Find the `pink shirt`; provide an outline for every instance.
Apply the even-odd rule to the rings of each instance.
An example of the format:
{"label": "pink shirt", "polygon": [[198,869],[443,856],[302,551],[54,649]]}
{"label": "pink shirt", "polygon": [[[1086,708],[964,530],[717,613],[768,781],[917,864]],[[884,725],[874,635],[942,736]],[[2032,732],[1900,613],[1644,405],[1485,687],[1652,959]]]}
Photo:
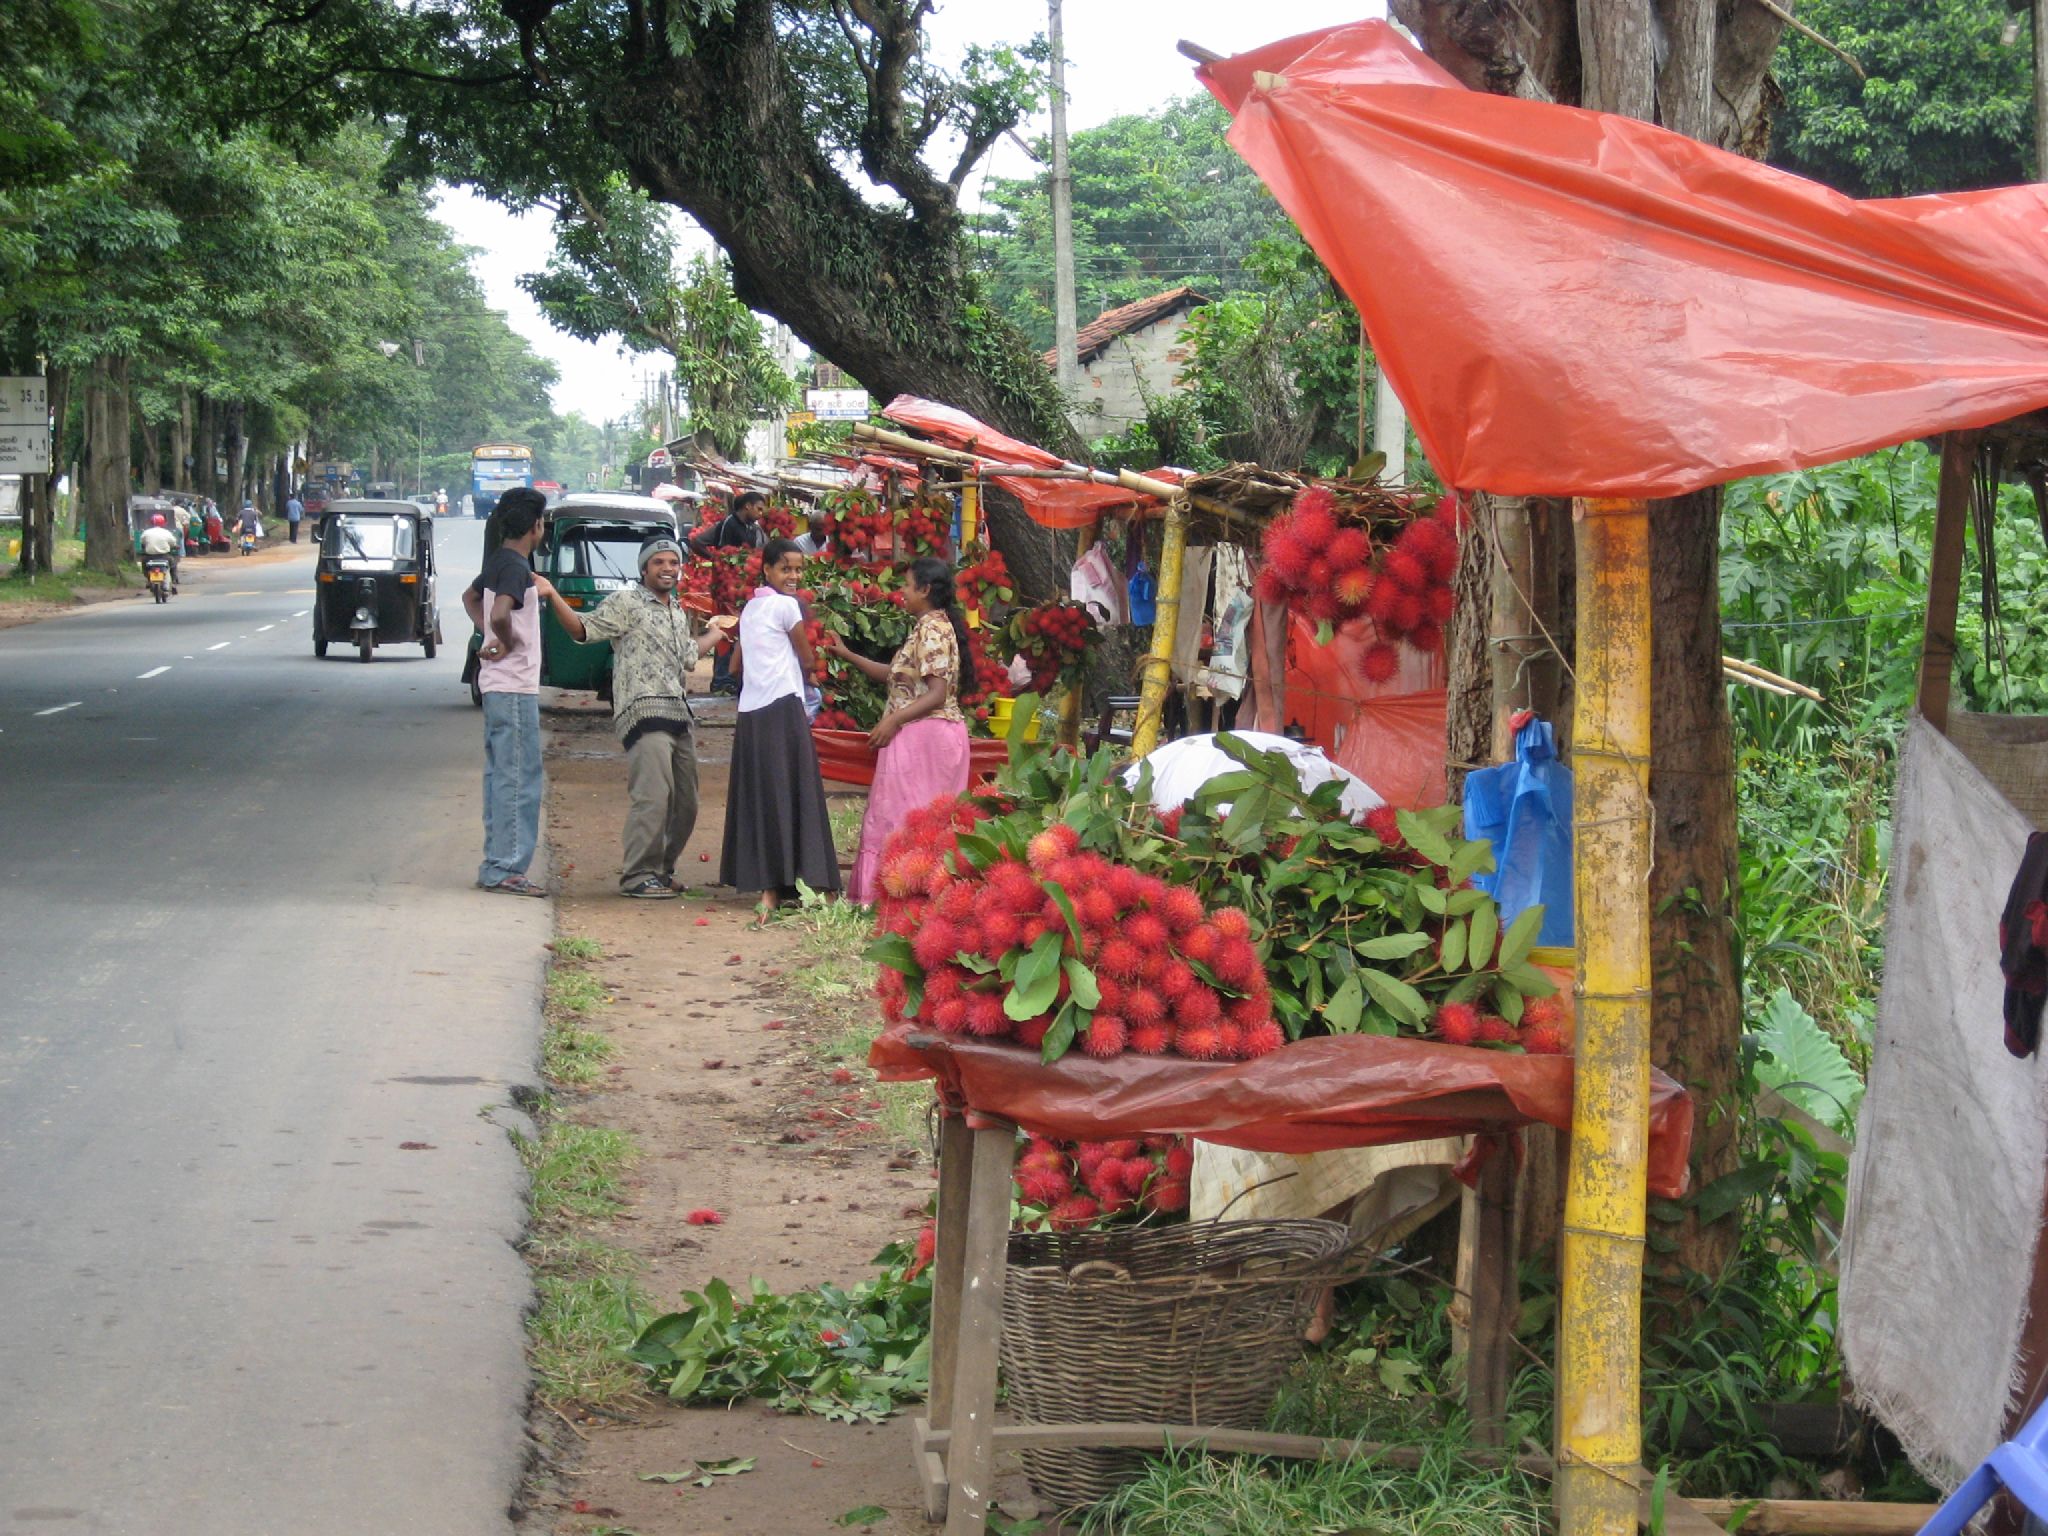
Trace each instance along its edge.
{"label": "pink shirt", "polygon": [[[540,613],[542,602],[536,590],[529,587],[524,596],[523,606],[513,607],[508,617],[515,644],[511,649],[496,659],[482,658],[477,686],[481,692],[538,694],[541,663]],[[487,586],[482,593],[487,645],[495,636],[489,623],[495,600],[496,593]]]}

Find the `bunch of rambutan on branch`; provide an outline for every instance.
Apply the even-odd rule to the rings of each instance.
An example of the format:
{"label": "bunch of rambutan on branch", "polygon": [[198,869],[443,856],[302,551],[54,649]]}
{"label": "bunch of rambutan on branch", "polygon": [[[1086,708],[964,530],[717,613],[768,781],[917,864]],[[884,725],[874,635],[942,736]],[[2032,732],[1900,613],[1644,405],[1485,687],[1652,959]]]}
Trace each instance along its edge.
{"label": "bunch of rambutan on branch", "polygon": [[1316,483],[1298,493],[1288,511],[1273,519],[1264,530],[1256,592],[1261,601],[1290,604],[1317,623],[1325,644],[1337,624],[1363,616],[1371,617],[1378,639],[1361,657],[1360,667],[1370,682],[1385,682],[1400,665],[1395,643],[1404,641],[1424,652],[1438,652],[1456,601],[1451,584],[1459,560],[1459,529],[1454,501],[1446,497],[1432,514],[1373,482]]}
{"label": "bunch of rambutan on branch", "polygon": [[1188,1139],[1179,1136],[1153,1135],[1140,1138],[1086,1141],[1056,1141],[1034,1135],[1020,1150],[1013,1174],[1018,1201],[1025,1208],[1027,1225],[1039,1214],[1056,1230],[1071,1231],[1123,1217],[1176,1218],[1187,1212],[1194,1153]]}

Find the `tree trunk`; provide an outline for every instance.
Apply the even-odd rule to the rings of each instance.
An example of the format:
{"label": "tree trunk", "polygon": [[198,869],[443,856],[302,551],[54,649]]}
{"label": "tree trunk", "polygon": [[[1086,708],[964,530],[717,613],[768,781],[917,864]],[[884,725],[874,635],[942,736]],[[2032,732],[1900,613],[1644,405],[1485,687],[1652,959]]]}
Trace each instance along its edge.
{"label": "tree trunk", "polygon": [[86,385],[83,505],[87,568],[105,574],[117,573],[129,552],[127,521],[130,433],[128,414],[126,360],[102,357],[91,363]]}
{"label": "tree trunk", "polygon": [[161,452],[162,430],[161,424],[150,420],[142,414],[140,402],[131,393],[131,409],[140,424],[136,435],[139,451],[140,489],[146,493],[154,493],[169,483],[163,475]]}
{"label": "tree trunk", "polygon": [[222,410],[224,448],[228,463],[225,485],[227,493],[223,510],[230,519],[239,511],[244,501],[243,486],[248,444],[244,428],[247,407],[240,400],[223,403]]}
{"label": "tree trunk", "polygon": [[190,492],[195,486],[192,461],[194,417],[193,405],[190,390],[180,389],[178,415],[171,425],[172,482],[178,490]]}
{"label": "tree trunk", "polygon": [[217,407],[211,397],[201,394],[195,402],[194,438],[192,450],[194,460],[192,485],[194,490],[218,502],[220,498],[220,490],[215,473],[219,429]]}

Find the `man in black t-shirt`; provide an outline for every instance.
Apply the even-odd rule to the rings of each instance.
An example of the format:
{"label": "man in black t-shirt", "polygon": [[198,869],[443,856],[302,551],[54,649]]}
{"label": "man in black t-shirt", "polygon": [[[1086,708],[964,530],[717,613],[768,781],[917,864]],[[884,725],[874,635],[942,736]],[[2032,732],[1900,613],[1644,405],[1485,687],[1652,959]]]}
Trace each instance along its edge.
{"label": "man in black t-shirt", "polygon": [[[746,491],[737,497],[725,518],[690,537],[690,547],[693,553],[704,556],[721,549],[765,548],[767,534],[759,519],[766,504],[766,496],[758,491]],[[711,692],[736,696],[741,686],[730,674],[730,649],[722,648],[715,653]]]}

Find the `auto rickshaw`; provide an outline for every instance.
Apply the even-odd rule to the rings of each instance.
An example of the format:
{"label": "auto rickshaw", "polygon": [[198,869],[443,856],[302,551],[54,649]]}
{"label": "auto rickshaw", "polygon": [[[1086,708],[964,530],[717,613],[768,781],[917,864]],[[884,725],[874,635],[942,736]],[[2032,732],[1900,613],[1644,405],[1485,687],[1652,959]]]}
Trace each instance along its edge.
{"label": "auto rickshaw", "polygon": [[397,500],[345,499],[326,504],[316,567],[316,599],[312,610],[313,654],[324,657],[330,642],[356,646],[361,661],[367,662],[380,644],[420,644],[427,658],[433,658],[441,638],[435,582],[433,519],[413,504]]}
{"label": "auto rickshaw", "polygon": [[[612,593],[639,581],[638,550],[646,539],[657,536],[679,537],[674,512],[664,500],[631,493],[582,492],[566,495],[549,510],[546,530],[534,556],[534,569],[552,582],[568,605],[581,611],[594,608]],[[550,687],[589,690],[609,698],[613,663],[609,641],[579,643],[571,640],[545,606],[541,613],[542,659],[540,682]],[[475,703],[482,703],[476,680],[482,636],[473,632],[463,675]]]}
{"label": "auto rickshaw", "polygon": [[164,525],[175,534],[178,529],[178,509],[172,501],[158,496],[132,495],[129,499],[128,512],[131,552],[140,558],[140,541],[142,533],[151,526],[155,517],[160,516],[164,519]]}

